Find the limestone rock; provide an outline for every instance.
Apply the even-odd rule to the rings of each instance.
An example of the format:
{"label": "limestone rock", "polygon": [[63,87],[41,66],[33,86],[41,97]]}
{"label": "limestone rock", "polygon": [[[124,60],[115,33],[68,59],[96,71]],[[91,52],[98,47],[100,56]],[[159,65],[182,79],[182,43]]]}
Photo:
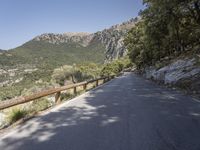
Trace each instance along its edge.
{"label": "limestone rock", "polygon": [[155,80],[156,81],[161,82],[165,84],[172,85],[177,85],[186,88],[191,89],[199,93],[200,93],[200,66],[198,65],[197,64],[197,59],[193,58],[187,59],[181,59],[174,62],[168,65],[157,70],[153,66],[145,68],[144,75],[146,78]]}

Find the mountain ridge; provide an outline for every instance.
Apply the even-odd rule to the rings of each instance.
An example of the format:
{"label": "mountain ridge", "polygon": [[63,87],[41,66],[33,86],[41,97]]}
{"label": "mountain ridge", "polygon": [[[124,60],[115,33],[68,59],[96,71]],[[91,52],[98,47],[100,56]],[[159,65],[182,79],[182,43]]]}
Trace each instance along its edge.
{"label": "mountain ridge", "polygon": [[0,59],[0,68],[4,68],[4,66],[15,66],[19,64],[29,64],[34,65],[42,64],[51,65],[57,68],[59,65],[70,64],[87,62],[102,63],[109,62],[115,59],[117,59],[126,55],[127,51],[124,45],[123,41],[124,37],[130,28],[134,27],[135,23],[139,20],[136,17],[120,24],[114,25],[109,28],[99,31],[95,33],[77,32],[66,32],[62,34],[50,33],[45,33],[35,37],[31,40],[16,48],[1,52]]}
{"label": "mountain ridge", "polygon": [[66,32],[61,34],[55,33],[45,33],[35,37],[31,40],[23,44],[22,46],[27,44],[28,42],[32,41],[36,41],[48,43],[57,45],[62,44],[76,44],[77,46],[81,46],[85,47],[89,46],[93,41],[98,42],[104,46],[105,48],[105,61],[112,61],[113,59],[117,59],[127,54],[127,51],[123,43],[124,36],[126,35],[127,31],[131,29],[135,24],[138,20],[138,18],[133,18],[129,20],[120,24],[117,24],[105,29],[101,31],[98,31],[94,33],[82,32]]}
{"label": "mountain ridge", "polygon": [[117,25],[111,27],[95,33],[89,33],[77,32],[73,33],[69,32],[61,34],[50,33],[46,33],[35,37],[31,40],[16,48],[4,51],[0,51],[0,100],[5,99],[9,99],[15,96],[20,95],[22,91],[31,88],[35,86],[39,86],[48,84],[51,80],[51,76],[56,68],[66,65],[75,66],[87,64],[92,64],[103,65],[103,63],[108,62],[123,56],[128,52],[123,44],[123,39],[129,29],[134,26],[135,22],[134,19],[127,22]]}

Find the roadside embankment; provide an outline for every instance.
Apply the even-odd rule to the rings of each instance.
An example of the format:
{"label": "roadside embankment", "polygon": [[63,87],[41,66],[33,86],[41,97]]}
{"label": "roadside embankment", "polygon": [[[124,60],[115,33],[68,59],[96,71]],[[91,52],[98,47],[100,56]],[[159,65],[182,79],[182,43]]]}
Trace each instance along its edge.
{"label": "roadside embankment", "polygon": [[177,87],[186,91],[191,94],[195,94],[200,95],[200,57],[197,55],[196,57],[180,59],[172,61],[172,62],[165,66],[158,68],[157,68],[154,66],[150,66],[145,68],[143,72],[143,76],[148,79],[151,79],[159,83],[161,83],[170,86]]}

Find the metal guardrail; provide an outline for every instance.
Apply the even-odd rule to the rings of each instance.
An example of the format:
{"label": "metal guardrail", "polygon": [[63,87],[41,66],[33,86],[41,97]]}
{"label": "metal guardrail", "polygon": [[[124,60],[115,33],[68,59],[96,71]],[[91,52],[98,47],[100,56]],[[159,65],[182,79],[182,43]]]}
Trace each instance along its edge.
{"label": "metal guardrail", "polygon": [[103,80],[103,84],[104,83],[108,81],[112,78],[114,78],[114,76],[107,76],[109,77],[104,77],[91,80],[78,83],[69,85],[56,88],[54,88],[46,90],[39,92],[36,93],[28,96],[23,96],[15,98],[9,100],[1,101],[0,104],[0,110],[1,110],[18,105],[23,104],[28,102],[33,101],[40,98],[54,94],[55,94],[55,103],[57,104],[61,103],[61,92],[69,89],[73,89],[75,95],[77,92],[77,87],[82,86],[85,91],[87,88],[87,84],[95,82],[97,83],[94,85],[98,86],[99,84],[99,80]]}

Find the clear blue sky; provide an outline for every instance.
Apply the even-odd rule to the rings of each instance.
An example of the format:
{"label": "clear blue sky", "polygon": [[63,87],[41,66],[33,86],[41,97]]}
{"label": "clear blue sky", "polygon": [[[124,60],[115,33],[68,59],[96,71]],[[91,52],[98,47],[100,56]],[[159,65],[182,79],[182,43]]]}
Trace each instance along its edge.
{"label": "clear blue sky", "polygon": [[135,17],[138,15],[139,10],[143,8],[142,0],[0,0],[0,49],[8,49],[13,48],[22,44],[36,36],[45,33],[81,32],[95,32],[130,19],[130,18]]}

